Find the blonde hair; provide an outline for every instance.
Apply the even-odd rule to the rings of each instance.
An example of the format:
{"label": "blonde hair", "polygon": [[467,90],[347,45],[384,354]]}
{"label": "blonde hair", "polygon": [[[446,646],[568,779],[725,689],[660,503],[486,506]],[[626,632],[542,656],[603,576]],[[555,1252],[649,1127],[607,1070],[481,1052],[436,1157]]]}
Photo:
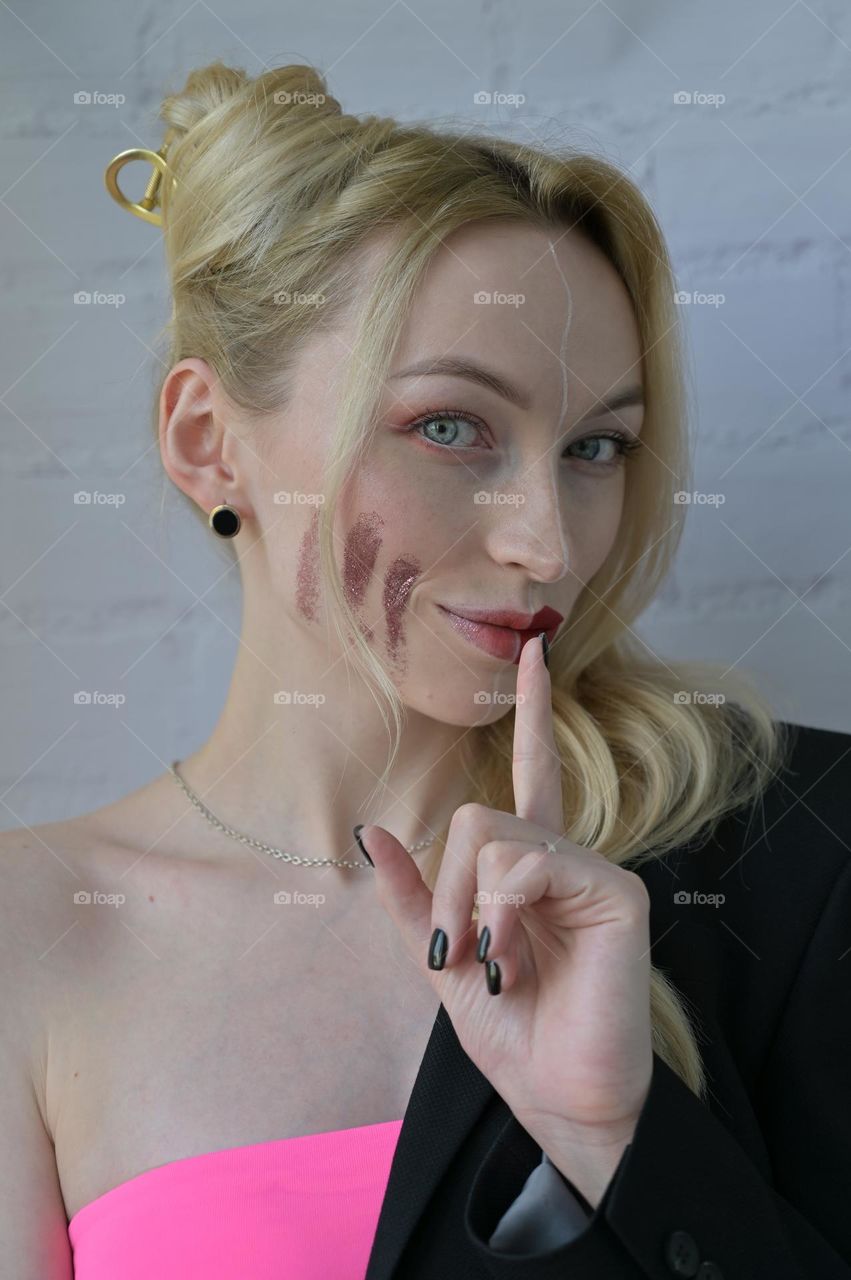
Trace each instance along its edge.
{"label": "blonde hair", "polygon": [[[511,219],[552,229],[576,228],[604,251],[628,289],[639,328],[646,402],[642,449],[629,463],[619,535],[607,560],[582,591],[551,655],[552,705],[569,838],[633,869],[700,835],[708,840],[722,816],[758,797],[782,762],[788,746],[783,726],[744,676],[723,677],[726,701],[716,701],[723,680],[718,667],[653,659],[630,628],[657,591],[678,546],[685,507],[673,495],[690,483],[684,364],[672,266],[654,214],[637,186],[607,160],[581,151],[554,152],[511,141],[345,114],[314,67],[291,64],[254,77],[217,62],[191,72],[182,90],[165,98],[160,112],[173,134],[167,161],[178,183],[162,183],[163,229],[173,297],[166,368],[189,356],[204,358],[215,370],[226,395],[252,419],[286,405],[290,370],[306,340],[355,302],[359,321],[328,464],[319,527],[320,562],[340,646],[373,693],[392,739],[383,784],[396,756],[405,710],[390,677],[364,637],[343,588],[333,553],[332,521],[337,495],[368,443],[377,404],[416,285],[436,250],[452,230],[477,219]],[[662,971],[651,967],[652,1047],[699,1097],[706,1092],[705,1072],[685,1001]],[[472,801],[513,812],[512,762],[513,712],[464,736],[460,749]],[[368,286],[360,279],[358,251],[377,230],[389,230],[387,257]],[[441,830],[425,879],[433,888],[448,827]],[[285,295],[320,295],[321,306],[279,305]]]}

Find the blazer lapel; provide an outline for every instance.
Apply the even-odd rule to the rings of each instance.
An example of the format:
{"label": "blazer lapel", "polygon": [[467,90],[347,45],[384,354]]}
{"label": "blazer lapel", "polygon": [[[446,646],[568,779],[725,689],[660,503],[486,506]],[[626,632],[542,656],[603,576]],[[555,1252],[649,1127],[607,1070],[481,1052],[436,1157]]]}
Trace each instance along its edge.
{"label": "blazer lapel", "polygon": [[462,1049],[448,1013],[441,1002],[404,1116],[390,1171],[364,1280],[389,1280],[409,1238],[430,1197],[489,1100],[494,1096],[494,1088]]}

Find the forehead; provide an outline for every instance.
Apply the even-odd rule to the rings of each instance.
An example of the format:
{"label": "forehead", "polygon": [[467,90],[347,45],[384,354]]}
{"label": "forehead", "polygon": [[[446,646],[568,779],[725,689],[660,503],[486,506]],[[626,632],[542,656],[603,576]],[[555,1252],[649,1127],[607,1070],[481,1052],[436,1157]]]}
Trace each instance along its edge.
{"label": "forehead", "polygon": [[565,376],[572,408],[579,411],[623,382],[641,381],[640,336],[630,296],[618,273],[603,251],[575,228],[543,227],[497,219],[466,225],[450,235],[436,253],[419,284],[392,366],[399,370],[429,354],[472,355],[509,373],[528,388],[533,405],[561,399]]}

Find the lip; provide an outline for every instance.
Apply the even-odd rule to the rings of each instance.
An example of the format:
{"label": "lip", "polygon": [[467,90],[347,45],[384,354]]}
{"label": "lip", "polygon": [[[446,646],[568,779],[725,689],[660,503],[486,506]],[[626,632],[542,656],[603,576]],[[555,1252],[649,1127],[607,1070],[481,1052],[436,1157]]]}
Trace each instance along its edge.
{"label": "lip", "polygon": [[542,630],[546,633],[548,642],[552,643],[563,617],[557,610],[546,607],[532,615],[514,610],[482,610],[460,606],[454,609],[438,605],[456,631],[477,647],[492,656],[516,665],[527,641],[538,635]]}

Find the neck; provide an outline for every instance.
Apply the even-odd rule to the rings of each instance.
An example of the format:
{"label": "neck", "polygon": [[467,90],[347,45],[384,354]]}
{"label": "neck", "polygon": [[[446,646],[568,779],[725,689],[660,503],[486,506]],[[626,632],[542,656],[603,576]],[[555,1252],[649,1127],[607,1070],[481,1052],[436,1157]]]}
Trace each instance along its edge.
{"label": "neck", "polygon": [[[281,643],[280,632],[265,626],[250,637],[243,633],[225,706],[208,740],[178,765],[182,777],[218,819],[236,831],[300,856],[364,861],[352,834],[353,825],[377,823],[389,830],[406,848],[442,833],[456,808],[469,796],[469,783],[459,763],[460,742],[471,730],[408,712],[389,779],[382,789],[375,790],[388,758],[389,736],[376,701],[345,660],[329,658],[324,646],[298,634],[296,644]],[[286,868],[299,876],[330,875],[350,885],[365,883],[372,875],[348,868]],[[239,858],[238,845],[223,833],[216,846]],[[421,867],[434,845],[412,855]],[[292,696],[287,705],[274,700],[282,689]],[[211,830],[199,813],[193,818]]]}

